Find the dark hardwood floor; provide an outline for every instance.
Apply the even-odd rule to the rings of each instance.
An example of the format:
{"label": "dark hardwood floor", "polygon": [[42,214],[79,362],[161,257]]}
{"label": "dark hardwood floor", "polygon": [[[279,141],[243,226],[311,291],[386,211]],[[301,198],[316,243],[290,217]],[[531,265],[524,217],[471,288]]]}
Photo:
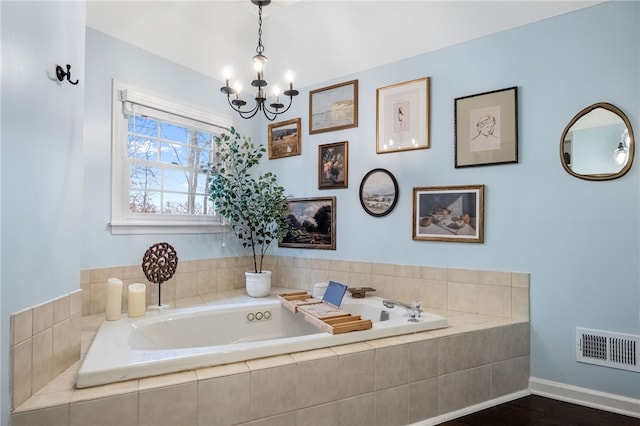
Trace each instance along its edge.
{"label": "dark hardwood floor", "polygon": [[493,407],[450,421],[441,424],[440,426],[640,426],[640,419],[599,410],[574,404],[534,395],[531,395]]}

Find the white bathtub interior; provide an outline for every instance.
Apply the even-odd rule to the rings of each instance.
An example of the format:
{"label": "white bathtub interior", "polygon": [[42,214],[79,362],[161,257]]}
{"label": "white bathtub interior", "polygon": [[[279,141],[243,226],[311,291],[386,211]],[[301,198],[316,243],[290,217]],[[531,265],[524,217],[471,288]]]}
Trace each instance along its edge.
{"label": "white bathtub interior", "polygon": [[[305,321],[301,314],[295,314],[286,309],[275,299],[257,299],[235,303],[222,303],[198,307],[147,312],[144,318],[129,318],[125,316],[117,321],[105,321],[100,328],[79,370],[76,384],[79,388],[144,377],[247,360],[257,358],[353,343],[374,339],[447,327],[447,319],[424,311],[418,323],[408,322],[408,312],[399,307],[388,309],[383,306],[381,297],[369,297],[358,299],[347,296],[340,308],[373,321],[372,329],[335,335],[320,331]],[[389,320],[379,321],[382,310],[389,311]]]}

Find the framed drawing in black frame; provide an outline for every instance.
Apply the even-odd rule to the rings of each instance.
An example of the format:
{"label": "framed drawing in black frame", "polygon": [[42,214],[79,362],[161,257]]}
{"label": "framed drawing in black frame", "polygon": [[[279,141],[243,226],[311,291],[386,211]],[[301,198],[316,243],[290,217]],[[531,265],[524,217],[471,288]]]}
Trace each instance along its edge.
{"label": "framed drawing in black frame", "polygon": [[455,168],[488,165],[518,163],[518,127],[517,104],[517,86],[505,89],[499,90],[459,98],[455,98]]}
{"label": "framed drawing in black frame", "polygon": [[484,185],[469,185],[467,186],[428,187],[413,188],[413,240],[466,242],[473,243],[484,243]]}
{"label": "framed drawing in black frame", "polygon": [[358,127],[358,80],[353,80],[310,91],[309,94],[309,134],[313,134],[351,128]]}
{"label": "framed drawing in black frame", "polygon": [[319,249],[323,249],[336,250],[336,197],[314,197],[308,198],[288,199],[288,206],[289,214],[287,219],[289,226],[289,232],[277,246],[281,247]]}
{"label": "framed drawing in black frame", "polygon": [[393,174],[385,169],[377,168],[368,172],[363,178],[360,185],[359,196],[361,205],[366,212],[372,216],[379,217],[385,216],[393,210],[397,203],[399,192],[398,184]]}

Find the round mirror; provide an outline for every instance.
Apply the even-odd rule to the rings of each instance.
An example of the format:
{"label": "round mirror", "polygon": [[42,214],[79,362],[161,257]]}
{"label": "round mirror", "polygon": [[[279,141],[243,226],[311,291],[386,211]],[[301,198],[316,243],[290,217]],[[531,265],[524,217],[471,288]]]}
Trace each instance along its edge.
{"label": "round mirror", "polygon": [[631,167],[634,155],[634,136],[629,120],[621,110],[609,103],[596,103],[582,110],[572,119],[564,130],[560,143],[560,153],[562,165],[569,174],[582,179],[591,180],[608,180],[618,178],[626,174]]}

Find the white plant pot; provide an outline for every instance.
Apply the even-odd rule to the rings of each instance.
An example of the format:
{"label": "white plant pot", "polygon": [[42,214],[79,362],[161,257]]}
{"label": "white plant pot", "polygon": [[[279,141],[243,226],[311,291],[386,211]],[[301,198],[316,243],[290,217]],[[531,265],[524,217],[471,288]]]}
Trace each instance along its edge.
{"label": "white plant pot", "polygon": [[245,272],[245,276],[246,282],[245,281],[247,296],[254,297],[265,297],[269,295],[271,288],[271,281],[272,271],[264,271],[261,273]]}

